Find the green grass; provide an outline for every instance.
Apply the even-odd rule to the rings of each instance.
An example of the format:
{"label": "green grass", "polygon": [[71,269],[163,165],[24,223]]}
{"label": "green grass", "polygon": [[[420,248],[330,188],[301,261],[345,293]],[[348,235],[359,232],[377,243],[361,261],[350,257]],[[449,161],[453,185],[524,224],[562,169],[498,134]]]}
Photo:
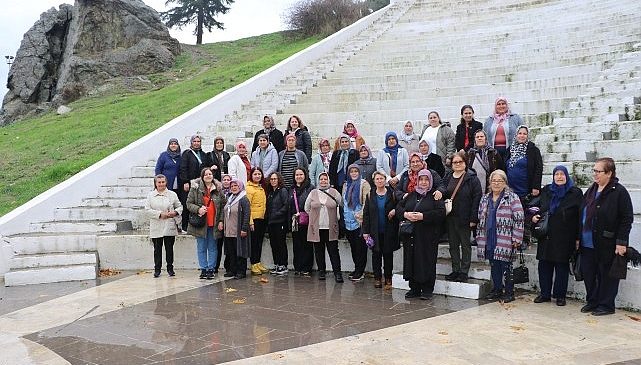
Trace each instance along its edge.
{"label": "green grass", "polygon": [[3,215],[58,183],[123,147],[158,128],[167,122],[227,89],[239,84],[282,60],[316,42],[318,38],[293,39],[281,32],[229,42],[207,44],[199,47],[185,46],[174,67],[167,72],[148,76],[152,83],[149,90],[135,91],[120,89],[107,95],[82,99],[69,105],[74,111],[61,116],[51,113],[0,128],[0,214]]}

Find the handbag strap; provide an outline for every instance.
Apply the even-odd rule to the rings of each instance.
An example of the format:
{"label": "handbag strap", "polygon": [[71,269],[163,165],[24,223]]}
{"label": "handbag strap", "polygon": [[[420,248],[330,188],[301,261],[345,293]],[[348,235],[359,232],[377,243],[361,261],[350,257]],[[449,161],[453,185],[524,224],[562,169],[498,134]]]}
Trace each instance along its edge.
{"label": "handbag strap", "polygon": [[339,204],[336,198],[334,197],[325,190],[321,190],[319,189],[320,191],[324,193],[329,197],[335,202],[338,207],[339,205]]}
{"label": "handbag strap", "polygon": [[458,191],[461,184],[466,173],[467,172],[464,172],[459,179],[459,180],[455,188],[451,197],[452,202],[453,201]]}
{"label": "handbag strap", "polygon": [[519,248],[519,261],[520,265],[524,265],[525,263],[524,255],[523,250],[524,249]]}
{"label": "handbag strap", "polygon": [[295,186],[293,190],[295,205],[297,214],[298,213],[300,213],[298,201],[297,196],[296,189]]}
{"label": "handbag strap", "polygon": [[416,203],[412,210],[412,212],[416,212],[416,207],[418,206],[425,196],[422,196]]}

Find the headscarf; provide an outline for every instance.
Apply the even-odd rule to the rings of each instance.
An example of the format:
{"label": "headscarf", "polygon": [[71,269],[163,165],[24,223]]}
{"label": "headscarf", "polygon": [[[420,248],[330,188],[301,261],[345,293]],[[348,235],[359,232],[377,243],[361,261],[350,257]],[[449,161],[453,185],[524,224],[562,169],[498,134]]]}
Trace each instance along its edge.
{"label": "headscarf", "polygon": [[[225,144],[223,137],[219,136],[218,136],[214,138],[214,140],[213,151],[217,153],[221,153],[223,150],[224,152]],[[223,149],[221,150],[217,150],[216,147],[216,142],[219,141],[219,140],[223,142]]]}
{"label": "headscarf", "polygon": [[[222,191],[226,197],[230,195],[231,194],[230,187],[229,185],[226,189],[222,184],[223,184],[223,179],[225,176],[229,176],[231,179],[231,175],[227,174],[222,174],[221,177],[221,181]],[[230,180],[230,184],[231,186],[231,182]]]}
{"label": "headscarf", "polygon": [[[355,138],[359,136],[359,134],[355,126],[354,121],[350,120],[347,120],[344,125],[343,134],[344,134],[352,138]],[[349,133],[347,131],[347,127],[350,123],[351,124],[353,128],[353,132]]]}
{"label": "headscarf", "polygon": [[410,134],[406,134],[404,127],[403,129],[398,135],[398,142],[403,141],[408,143],[408,144],[412,142],[412,140],[416,139],[417,137],[415,133],[413,132],[413,125],[411,121],[407,121],[404,125],[408,123],[412,126],[412,131]]}
{"label": "headscarf", "polygon": [[[430,147],[428,142],[425,140],[420,140],[419,145],[419,152],[414,153],[417,154],[421,157],[421,159],[425,161],[429,156],[432,153],[430,149],[429,148]],[[420,152],[420,147],[423,143],[427,145],[428,146],[428,154],[424,155],[421,153]]]}
{"label": "headscarf", "polygon": [[[167,152],[170,158],[175,159],[180,156],[181,152],[180,144],[179,144],[178,139],[174,138],[171,138],[168,143],[167,150]],[[174,142],[179,145],[178,146],[178,147],[176,151],[171,151],[170,147],[169,145],[173,142]]]}
{"label": "headscarf", "polygon": [[[327,187],[324,188],[320,187],[320,182],[319,185],[317,188],[322,191],[325,191],[331,188],[331,184],[328,183]],[[328,180],[329,178],[329,173],[325,171],[322,171],[319,175],[319,182],[320,180],[320,176],[323,175],[327,176]]]}
{"label": "headscarf", "polygon": [[232,179],[230,183],[230,188],[232,183],[233,184],[235,183],[239,186],[240,190],[239,193],[245,190],[245,183],[242,181],[238,179]]}
{"label": "headscarf", "polygon": [[407,193],[411,193],[411,192],[415,191],[416,188],[418,184],[418,179],[419,175],[418,174],[425,169],[426,169],[426,164],[423,158],[417,153],[412,153],[412,154],[409,159],[411,161],[412,157],[416,156],[420,158],[423,163],[422,169],[416,172],[414,172],[411,168],[407,170],[408,172],[408,180]]}
{"label": "headscarf", "polygon": [[[346,190],[345,194],[348,208],[355,209],[360,203],[361,174],[362,173],[359,165],[355,164],[351,164],[348,168],[348,177],[346,181]],[[353,168],[357,169],[359,173],[358,177],[356,179],[352,179],[349,171]]]}
{"label": "headscarf", "polygon": [[228,219],[231,211],[231,207],[235,204],[239,202],[242,197],[246,196],[245,186],[244,182],[241,181],[237,179],[233,179],[230,183],[230,188],[233,183],[238,185],[240,190],[238,194],[233,194],[229,196],[226,204],[224,208],[225,212],[225,218]]}
{"label": "headscarf", "polygon": [[427,169],[423,169],[418,172],[418,179],[423,176],[427,176],[428,178],[429,184],[429,188],[425,189],[420,188],[417,183],[417,185],[415,190],[419,195],[423,196],[426,195],[428,191],[432,189],[433,182],[433,178],[431,172]]}
{"label": "headscarf", "polygon": [[[493,114],[493,120],[495,124],[497,124],[505,122],[508,118],[510,114],[509,106],[507,98],[500,96],[502,97],[498,97],[495,101],[495,110]],[[505,113],[499,115],[496,111],[496,106],[499,101],[504,101],[507,105],[508,103],[508,107]]]}
{"label": "headscarf", "polygon": [[566,194],[574,185],[573,181],[569,175],[568,171],[566,167],[562,165],[559,165],[554,168],[552,176],[558,171],[562,171],[566,178],[566,183],[563,185],[557,185],[554,181],[549,185],[549,189],[552,193],[552,198],[550,202],[549,210],[550,214],[554,214],[559,206],[561,201],[565,196]]}
{"label": "headscarf", "polygon": [[240,146],[244,146],[246,149],[246,143],[244,141],[240,140],[235,143],[235,149],[238,154],[238,150]]}
{"label": "headscarf", "polygon": [[[396,172],[397,165],[398,149],[403,147],[399,146],[397,134],[394,132],[388,132],[385,136],[385,146],[386,146],[383,150],[390,155],[390,171]],[[398,143],[393,147],[389,147],[388,142],[390,137],[394,137]]]}
{"label": "headscarf", "polygon": [[362,162],[366,162],[369,161],[373,158],[371,149],[370,148],[370,147],[365,144],[363,144],[359,149],[359,155],[361,150],[364,148],[366,149],[368,153],[368,157],[364,158],[360,158],[361,163]]}
{"label": "headscarf", "polygon": [[[201,139],[201,143],[202,141],[202,139],[200,135],[192,135],[190,139],[190,149],[195,152],[199,152],[201,149],[202,148],[197,149],[196,150],[193,146],[193,142],[196,138]],[[202,143],[201,146],[202,147]]]}
{"label": "headscarf", "polygon": [[475,144],[473,148],[477,151],[478,158],[474,160],[478,160],[487,172],[488,170],[489,172],[489,167],[488,150],[489,152],[488,138],[487,133],[482,129],[478,129],[474,134],[475,137],[477,133],[483,133],[485,137],[486,141],[485,145],[482,147],[480,147]]}
{"label": "headscarf", "polygon": [[275,125],[273,117],[269,116],[270,115],[265,115],[263,119],[264,121],[264,118],[268,118],[270,121],[270,126],[263,129],[265,133],[265,134],[269,135],[274,129],[275,131]]}
{"label": "headscarf", "polygon": [[[327,139],[324,138],[320,140],[319,145],[319,155],[325,171],[328,171],[331,159],[332,152],[331,151],[331,145]],[[323,153],[321,146],[325,143],[326,143],[330,145],[330,149],[327,153]]]}
{"label": "headscarf", "polygon": [[[338,166],[338,171],[344,171],[347,166],[348,162],[349,152],[351,145],[346,149],[344,149],[341,147]],[[350,140],[349,136],[345,134],[341,134],[339,138],[339,147],[340,145],[340,140],[345,139]]]}
{"label": "headscarf", "polygon": [[[517,142],[517,138],[514,138],[511,146],[509,151],[510,153],[510,157],[508,161],[508,167],[511,168],[520,160],[526,156],[528,140],[522,143]],[[528,127],[522,125],[517,128],[517,134],[520,129],[524,128],[529,132]]]}

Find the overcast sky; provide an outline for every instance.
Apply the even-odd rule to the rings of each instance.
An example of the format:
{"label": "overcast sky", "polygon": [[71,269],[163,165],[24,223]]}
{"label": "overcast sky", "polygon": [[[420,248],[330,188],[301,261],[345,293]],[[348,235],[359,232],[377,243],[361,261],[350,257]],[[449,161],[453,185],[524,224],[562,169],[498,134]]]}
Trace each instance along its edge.
{"label": "overcast sky", "polygon": [[[219,17],[226,27],[224,31],[216,30],[209,34],[206,29],[203,38],[203,43],[208,43],[226,40],[233,40],[250,36],[275,32],[286,28],[282,20],[283,13],[297,0],[236,0],[227,14]],[[0,55],[2,63],[0,63],[0,100],[6,92],[6,83],[9,67],[4,60],[6,55],[15,55],[25,32],[37,21],[42,13],[53,7],[57,8],[61,3],[73,3],[73,0],[30,0],[26,1],[14,0],[2,0],[4,10],[0,14]],[[182,43],[195,44],[194,27],[190,25],[181,31],[177,29],[170,29],[171,35]],[[166,10],[165,0],[142,0],[148,5],[160,12]]]}

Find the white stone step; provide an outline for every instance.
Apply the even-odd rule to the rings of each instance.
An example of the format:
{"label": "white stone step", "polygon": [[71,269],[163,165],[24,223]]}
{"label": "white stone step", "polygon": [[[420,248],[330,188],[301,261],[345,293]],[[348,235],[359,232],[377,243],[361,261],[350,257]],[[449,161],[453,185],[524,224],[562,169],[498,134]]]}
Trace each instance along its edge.
{"label": "white stone step", "polygon": [[96,251],[96,235],[83,233],[73,234],[50,234],[26,233],[24,234],[9,237],[14,255],[30,255],[44,253],[67,252]]}
{"label": "white stone step", "polygon": [[35,233],[58,233],[81,232],[93,233],[114,232],[118,232],[127,231],[132,229],[132,225],[131,221],[122,220],[116,221],[109,221],[106,220],[102,221],[57,221],[33,223],[30,224],[29,231]]}
{"label": "white stone step", "polygon": [[[466,283],[446,281],[443,276],[437,274],[437,279],[435,283],[434,294],[471,299],[482,299],[491,289],[491,285],[489,281],[481,280],[471,279]],[[402,273],[394,273],[392,280],[392,284],[393,288],[405,290],[409,290],[409,283],[403,279]]]}
{"label": "white stone step", "polygon": [[144,199],[130,198],[90,198],[83,201],[83,205],[89,207],[101,207],[124,208],[140,208],[144,207]]}
{"label": "white stone step", "polygon": [[59,282],[72,281],[91,280],[96,279],[96,264],[91,265],[76,265],[61,267],[43,267],[34,269],[30,269],[11,271],[5,274],[4,279],[5,286],[13,286],[48,283]]}
{"label": "white stone step", "polygon": [[91,264],[95,265],[97,260],[96,253],[81,253],[71,252],[69,253],[53,253],[29,255],[21,255],[15,256],[9,261],[10,269],[30,269],[42,267],[53,267],[75,265],[84,265]]}
{"label": "white stone step", "polygon": [[[469,278],[481,280],[490,280],[491,276],[490,267],[488,263],[475,261],[471,263],[470,270],[468,273]],[[437,275],[449,275],[452,271],[452,264],[450,258],[439,258],[437,261]]]}
{"label": "white stone step", "polygon": [[97,194],[97,198],[132,198],[145,199],[148,193],[153,190],[153,186],[150,187],[146,186],[103,186],[98,189]]}
{"label": "white stone step", "polygon": [[82,206],[84,207],[61,208],[54,210],[54,220],[64,221],[69,220],[76,221],[99,220],[135,220],[143,211],[143,209],[104,207],[96,207]]}
{"label": "white stone step", "polygon": [[148,187],[152,189],[154,185],[153,178],[153,171],[151,176],[139,177],[118,178],[116,185],[123,186],[133,186]]}

